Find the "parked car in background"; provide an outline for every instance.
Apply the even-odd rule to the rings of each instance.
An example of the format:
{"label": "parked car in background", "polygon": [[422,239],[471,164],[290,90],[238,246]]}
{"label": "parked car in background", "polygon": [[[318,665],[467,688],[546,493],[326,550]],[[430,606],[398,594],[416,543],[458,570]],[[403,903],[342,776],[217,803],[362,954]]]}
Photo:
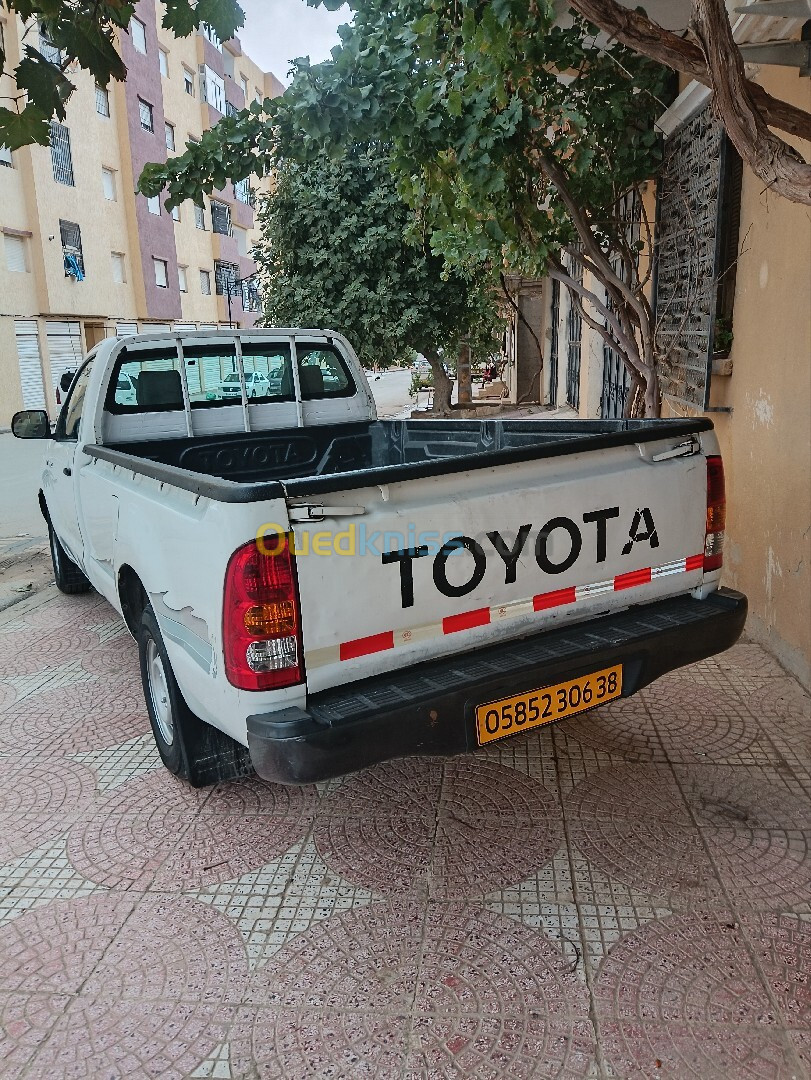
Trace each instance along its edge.
{"label": "parked car in background", "polygon": [[[280,391],[271,389],[268,375],[257,371],[252,372],[245,372],[246,397],[251,398],[267,397]],[[241,398],[240,376],[238,372],[233,372],[224,379],[219,388],[221,396],[225,399],[230,398]],[[278,385],[281,387],[281,377]]]}

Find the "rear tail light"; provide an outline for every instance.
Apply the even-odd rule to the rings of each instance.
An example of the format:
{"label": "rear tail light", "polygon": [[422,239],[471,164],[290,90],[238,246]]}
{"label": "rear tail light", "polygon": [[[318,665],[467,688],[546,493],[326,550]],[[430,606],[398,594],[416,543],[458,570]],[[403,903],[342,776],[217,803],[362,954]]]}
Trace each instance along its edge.
{"label": "rear tail light", "polygon": [[722,459],[718,456],[709,456],[707,460],[707,502],[705,542],[703,567],[705,572],[720,569],[723,562],[723,552],[725,532],[726,505],[724,472]]}
{"label": "rear tail light", "polygon": [[299,600],[294,560],[289,535],[280,536],[275,555],[263,544],[261,549],[254,540],[240,548],[232,555],[227,567],[224,592],[223,636],[226,675],[231,684],[243,690],[260,691],[289,687],[304,682],[304,669]]}

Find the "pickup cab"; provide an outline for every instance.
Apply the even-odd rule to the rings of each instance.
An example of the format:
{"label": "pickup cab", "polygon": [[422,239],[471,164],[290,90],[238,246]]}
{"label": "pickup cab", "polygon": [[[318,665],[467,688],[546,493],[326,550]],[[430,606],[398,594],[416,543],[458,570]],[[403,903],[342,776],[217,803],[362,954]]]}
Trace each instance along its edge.
{"label": "pickup cab", "polygon": [[[373,397],[354,351],[338,332],[302,329],[180,332],[103,341],[77,372],[53,429],[45,412],[26,411],[13,418],[15,435],[47,440],[39,501],[48,524],[56,584],[68,594],[96,588],[123,617],[138,646],[145,699],[156,743],[166,767],[197,786],[253,769],[269,780],[292,784],[322,780],[400,755],[462,753],[633,694],[666,672],[724,650],[737,640],[746,619],[746,598],[720,587],[725,509],[723,469],[711,422],[704,418],[641,421],[377,420]],[[238,400],[223,391],[237,382]]]}

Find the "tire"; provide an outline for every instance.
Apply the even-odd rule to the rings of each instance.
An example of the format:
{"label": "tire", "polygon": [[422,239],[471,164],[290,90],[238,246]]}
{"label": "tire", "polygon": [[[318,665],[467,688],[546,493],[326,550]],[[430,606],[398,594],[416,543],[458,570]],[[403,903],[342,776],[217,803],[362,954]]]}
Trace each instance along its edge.
{"label": "tire", "polygon": [[248,750],[222,732],[205,723],[190,710],[183,697],[173,673],[157,621],[150,605],[142,611],[137,637],[144,695],[154,739],[163,764],[174,775],[186,780],[194,787],[201,787],[249,774],[252,770]]}
{"label": "tire", "polygon": [[49,542],[55,581],[58,588],[62,593],[72,595],[87,593],[92,588],[89,580],[70,558],[56,535],[52,526],[48,522],[49,534]]}

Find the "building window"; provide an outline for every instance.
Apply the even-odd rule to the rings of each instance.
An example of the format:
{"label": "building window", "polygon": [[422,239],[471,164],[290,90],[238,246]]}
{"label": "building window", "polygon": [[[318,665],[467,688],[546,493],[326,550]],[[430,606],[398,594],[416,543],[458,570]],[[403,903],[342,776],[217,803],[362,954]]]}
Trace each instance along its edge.
{"label": "building window", "polygon": [[45,22],[40,25],[40,43],[39,50],[42,56],[50,63],[58,67],[63,65],[65,57],[61,49],[57,48],[53,41]]}
{"label": "building window", "polygon": [[69,130],[66,126],[51,120],[50,129],[50,142],[53,174],[56,181],[68,186],[75,186],[72,159],[70,136]]}
{"label": "building window", "polygon": [[146,25],[134,16],[130,20],[130,33],[134,49],[141,54],[147,54],[146,33]]}
{"label": "building window", "polygon": [[192,97],[195,97],[194,74],[190,70],[185,67],[183,68],[184,76],[184,89],[186,94]]}
{"label": "building window", "polygon": [[159,67],[161,76],[168,78],[168,53],[163,48],[159,48]]}
{"label": "building window", "polygon": [[247,104],[248,95],[249,91],[249,84],[247,79],[244,75],[240,75],[240,85],[244,95]]}
{"label": "building window", "polygon": [[205,270],[200,270],[200,281],[201,293],[207,296],[211,296],[211,275],[209,271]]}
{"label": "building window", "polygon": [[104,197],[108,201],[116,201],[116,195],[115,174],[113,170],[102,168],[102,175]]}
{"label": "building window", "polygon": [[174,222],[181,222],[181,217],[180,210],[179,206],[173,206],[171,212],[171,216]]}
{"label": "building window", "polygon": [[160,216],[161,212],[160,200],[159,196],[147,198],[147,204],[149,213],[156,216]]}
{"label": "building window", "polygon": [[143,130],[154,133],[154,122],[153,109],[152,105],[139,98],[139,112],[140,124]]}
{"label": "building window", "polygon": [[179,291],[182,293],[188,293],[187,272],[187,268],[184,266],[178,266]]}
{"label": "building window", "polygon": [[77,281],[83,281],[85,277],[85,268],[83,258],[80,226],[76,223],[60,219],[60,233],[62,246],[65,275],[73,278]]}
{"label": "building window", "polygon": [[5,146],[0,146],[0,166],[3,166],[13,168],[12,152]]}
{"label": "building window", "polygon": [[197,229],[204,231],[206,230],[205,213],[205,207],[195,204],[195,224]]}
{"label": "building window", "polygon": [[241,283],[242,301],[243,310],[247,312],[257,312],[261,310],[261,305],[256,274],[251,277],[243,279]]}
{"label": "building window", "polygon": [[216,47],[214,48],[221,49],[221,42],[214,28],[209,23],[201,23],[201,33]]}
{"label": "building window", "polygon": [[24,238],[10,235],[5,235],[4,240],[6,264],[7,269],[12,272],[23,273],[27,272],[27,261],[26,242]]}
{"label": "building window", "polygon": [[96,83],[95,90],[96,110],[99,115],[110,118],[110,103],[108,90]]}
{"label": "building window", "polygon": [[211,199],[211,208],[212,232],[231,236],[231,214],[230,205]]}
{"label": "building window", "polygon": [[264,98],[263,92],[257,87],[254,88],[255,94],[255,100],[258,102],[263,102]]}
{"label": "building window", "polygon": [[126,281],[125,264],[125,254],[114,252],[111,255],[112,275],[114,283],[121,284]]}
{"label": "building window", "polygon": [[201,73],[201,85],[203,92],[204,100],[211,106],[221,113],[225,113],[226,109],[225,102],[225,87],[224,80],[207,66],[204,66]]}
{"label": "building window", "polygon": [[216,291],[218,295],[234,295],[238,292],[239,272],[239,265],[221,261],[215,261],[215,275]]}
{"label": "building window", "polygon": [[164,260],[153,258],[155,278],[155,283],[160,288],[168,288],[168,262]]}
{"label": "building window", "polygon": [[236,242],[237,250],[238,254],[242,257],[248,257],[248,232],[245,228],[235,227],[233,229],[233,235]]}
{"label": "building window", "polygon": [[168,123],[165,123],[165,141],[167,150],[174,152],[176,149],[175,134],[175,130],[174,126]]}
{"label": "building window", "polygon": [[252,206],[256,203],[253,192],[250,185],[250,180],[247,178],[240,181],[236,181],[233,186],[236,199],[245,204]]}

